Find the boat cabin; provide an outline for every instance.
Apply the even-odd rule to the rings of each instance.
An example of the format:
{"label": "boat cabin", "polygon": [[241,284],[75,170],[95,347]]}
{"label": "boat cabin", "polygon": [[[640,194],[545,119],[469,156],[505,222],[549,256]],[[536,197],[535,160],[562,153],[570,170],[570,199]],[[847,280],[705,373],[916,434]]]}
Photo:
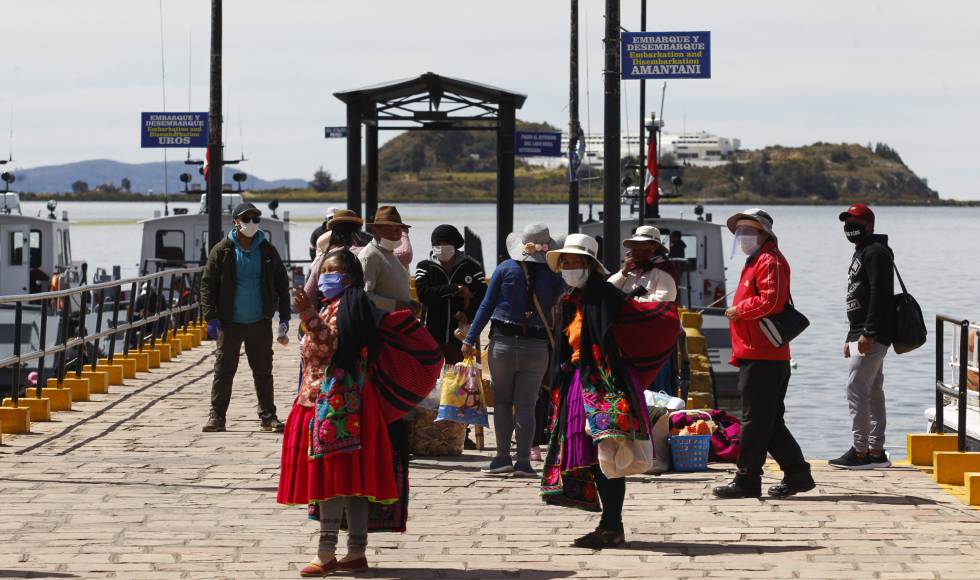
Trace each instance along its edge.
{"label": "boat cabin", "polygon": [[[199,213],[195,214],[174,212],[166,217],[156,210],[154,217],[140,221],[142,232],[140,267],[141,273],[152,273],[168,267],[179,267],[191,264],[202,264],[207,260],[208,218],[206,211],[206,195],[202,195]],[[289,261],[289,216],[287,210],[281,219],[264,211],[260,226],[266,237],[277,250],[284,261]],[[222,234],[226,235],[233,225],[232,210],[243,201],[241,194],[222,194]]]}
{"label": "boat cabin", "polygon": [[[0,295],[13,295],[43,292],[51,289],[53,275],[57,286],[58,277],[68,274],[72,279],[79,276],[77,269],[72,269],[72,255],[70,235],[70,223],[66,212],[59,218],[55,213],[56,201],[48,202],[48,217],[21,215],[18,195],[10,192],[2,194],[3,199],[0,205],[0,269],[4,273],[0,278]],[[80,280],[70,280],[71,284],[62,283],[60,287],[76,286]]]}

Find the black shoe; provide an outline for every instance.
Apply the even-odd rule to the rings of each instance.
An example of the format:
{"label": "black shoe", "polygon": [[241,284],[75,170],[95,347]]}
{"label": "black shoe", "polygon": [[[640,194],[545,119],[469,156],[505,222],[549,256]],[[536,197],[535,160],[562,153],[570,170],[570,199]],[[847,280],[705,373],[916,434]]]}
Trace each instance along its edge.
{"label": "black shoe", "polygon": [[280,421],[276,418],[262,420],[261,425],[262,431],[280,433],[284,432],[285,425]]}
{"label": "black shoe", "polygon": [[856,470],[869,470],[874,468],[871,463],[867,454],[863,456],[859,456],[856,450],[852,447],[840,457],[829,461],[829,466],[841,469]]}
{"label": "black shoe", "polygon": [[887,453],[883,450],[876,454],[870,451],[867,456],[867,458],[872,468],[876,469],[883,468],[888,468],[892,466]]}
{"label": "black shoe", "polygon": [[816,486],[811,474],[807,472],[808,473],[791,476],[785,476],[780,484],[769,487],[768,491],[768,495],[774,498],[784,498],[809,491],[813,490]]}
{"label": "black shoe", "polygon": [[211,415],[208,420],[204,427],[202,428],[202,432],[225,432],[226,430],[225,419],[217,417],[218,416]]}
{"label": "black shoe", "polygon": [[623,531],[608,530],[601,528],[597,528],[594,531],[573,541],[573,546],[581,548],[596,550],[619,547],[625,543],[625,537]]}
{"label": "black shoe", "polygon": [[464,450],[477,450],[477,446],[475,442],[473,441],[468,437],[464,440]]}
{"label": "black shoe", "polygon": [[727,485],[715,487],[712,492],[714,496],[721,499],[760,498],[762,494],[761,487],[761,479],[752,480],[736,475],[733,481]]}

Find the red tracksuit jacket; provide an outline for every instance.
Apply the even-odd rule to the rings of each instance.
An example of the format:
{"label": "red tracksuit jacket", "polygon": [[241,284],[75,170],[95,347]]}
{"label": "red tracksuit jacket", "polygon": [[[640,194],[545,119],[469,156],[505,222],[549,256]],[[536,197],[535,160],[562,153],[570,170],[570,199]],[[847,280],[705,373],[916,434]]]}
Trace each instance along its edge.
{"label": "red tracksuit jacket", "polygon": [[744,266],[733,301],[739,318],[730,322],[730,330],[733,352],[731,364],[738,366],[738,360],[790,360],[790,352],[788,344],[778,348],[772,346],[759,327],[759,319],[781,312],[788,301],[790,293],[790,267],[774,241],[769,240],[755,257],[749,259]]}

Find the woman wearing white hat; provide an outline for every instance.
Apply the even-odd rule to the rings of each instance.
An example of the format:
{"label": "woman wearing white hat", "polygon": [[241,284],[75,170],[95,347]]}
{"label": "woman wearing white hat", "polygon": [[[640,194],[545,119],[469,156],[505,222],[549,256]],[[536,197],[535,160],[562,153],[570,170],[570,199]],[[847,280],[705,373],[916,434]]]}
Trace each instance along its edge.
{"label": "woman wearing white hat", "polygon": [[676,273],[666,258],[667,253],[661,242],[661,234],[658,228],[651,226],[639,226],[632,237],[623,241],[623,245],[629,250],[627,258],[621,271],[615,273],[609,278],[609,282],[629,295],[640,301],[675,301],[677,292]]}
{"label": "woman wearing white hat", "polygon": [[[622,513],[626,488],[625,473],[638,473],[642,471],[616,471],[619,467],[620,449],[646,445],[648,459],[653,453],[649,443],[650,425],[643,394],[643,385],[649,384],[669,356],[679,331],[676,308],[672,303],[630,301],[623,292],[606,281],[607,271],[596,258],[598,245],[595,239],[581,234],[568,235],[564,248],[547,253],[547,261],[552,270],[560,273],[571,289],[561,300],[555,329],[556,347],[552,360],[552,396],[555,412],[542,483],[542,497],[545,503],[603,513],[596,530],[575,540],[574,546],[593,549],[612,548],[625,543]],[[615,470],[600,460],[599,442],[615,446]]]}

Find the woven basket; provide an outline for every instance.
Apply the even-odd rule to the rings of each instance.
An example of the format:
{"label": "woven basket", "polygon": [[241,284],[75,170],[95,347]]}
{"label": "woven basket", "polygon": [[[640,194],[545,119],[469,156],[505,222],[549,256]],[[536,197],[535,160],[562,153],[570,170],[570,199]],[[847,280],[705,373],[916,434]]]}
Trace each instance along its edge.
{"label": "woven basket", "polygon": [[438,412],[420,408],[416,408],[413,420],[408,424],[410,453],[420,456],[457,456],[462,454],[466,430],[466,425],[452,421],[435,421]]}

